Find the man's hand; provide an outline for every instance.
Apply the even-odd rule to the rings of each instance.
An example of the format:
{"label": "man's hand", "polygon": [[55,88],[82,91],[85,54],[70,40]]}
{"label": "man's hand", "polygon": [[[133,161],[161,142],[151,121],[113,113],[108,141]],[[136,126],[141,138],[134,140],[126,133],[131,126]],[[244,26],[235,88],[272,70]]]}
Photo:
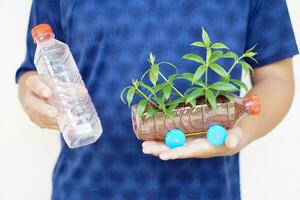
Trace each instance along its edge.
{"label": "man's hand", "polygon": [[33,122],[42,128],[56,129],[57,130],[59,129],[56,118],[57,114],[57,109],[46,102],[48,98],[50,98],[52,94],[50,89],[39,77],[36,72],[30,71],[32,72],[28,72],[21,77],[19,83],[19,97],[22,105],[25,111],[31,120]]}
{"label": "man's hand", "polygon": [[207,158],[219,156],[229,156],[234,154],[240,151],[244,147],[251,142],[251,139],[237,126],[232,129],[228,131],[228,135],[226,139],[225,144],[222,146],[217,147],[213,146],[208,142],[206,138],[199,138],[199,136],[192,137],[188,137],[185,146],[173,149],[170,149],[165,145],[164,141],[145,141],[142,145],[144,154],[151,154],[155,156],[159,156],[160,159],[165,160],[181,159],[192,158]]}

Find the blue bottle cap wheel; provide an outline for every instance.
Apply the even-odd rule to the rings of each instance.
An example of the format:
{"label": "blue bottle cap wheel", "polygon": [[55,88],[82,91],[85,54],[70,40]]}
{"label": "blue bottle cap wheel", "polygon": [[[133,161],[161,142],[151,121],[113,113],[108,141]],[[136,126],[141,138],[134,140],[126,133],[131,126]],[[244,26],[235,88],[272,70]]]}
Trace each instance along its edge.
{"label": "blue bottle cap wheel", "polygon": [[171,149],[179,147],[184,146],[184,145],[186,141],[186,137],[182,131],[178,129],[174,129],[170,131],[166,134],[165,141],[167,146]]}
{"label": "blue bottle cap wheel", "polygon": [[210,127],[207,132],[207,139],[210,144],[214,146],[220,146],[224,144],[226,140],[227,136],[227,132],[225,128],[219,125],[214,125]]}

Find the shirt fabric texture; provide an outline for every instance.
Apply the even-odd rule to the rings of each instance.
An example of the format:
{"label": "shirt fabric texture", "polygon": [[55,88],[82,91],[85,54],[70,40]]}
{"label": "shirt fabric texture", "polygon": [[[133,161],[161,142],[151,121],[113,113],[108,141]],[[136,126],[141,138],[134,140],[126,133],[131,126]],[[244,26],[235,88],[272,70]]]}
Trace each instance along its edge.
{"label": "shirt fabric texture", "polygon": [[[27,43],[27,52],[25,60],[16,73],[17,82],[21,75],[30,70],[35,70],[33,60],[36,47],[31,37],[30,32],[35,25],[42,23],[49,23],[53,29],[57,39],[68,44],[102,122],[103,130],[102,136],[96,143],[77,149],[69,149],[62,139],[62,149],[53,173],[53,183],[52,200],[139,199],[189,199],[212,200],[240,200],[239,155],[206,159],[191,159],[167,161],[162,161],[155,157],[142,154],[141,141],[137,140],[132,129],[130,113],[128,106],[122,103],[119,96],[122,89],[131,83],[131,79],[140,77],[149,66],[147,59],[150,52],[156,55],[157,61],[168,61],[176,64],[181,72],[193,72],[198,67],[196,63],[180,59],[185,53],[204,53],[200,48],[188,46],[192,42],[201,40],[201,27],[205,28],[213,42],[223,42],[234,51],[240,54],[256,44],[258,64],[250,60],[248,61],[256,68],[290,57],[298,53],[286,3],[284,0],[165,0],[116,0],[112,1],[94,0],[85,1],[73,0],[33,0],[28,30]],[[241,79],[241,69],[237,66],[231,76],[236,79]],[[210,81],[220,80],[216,74],[209,73]],[[220,63],[228,70],[231,66],[226,60]],[[180,89],[184,88],[188,82],[176,85]],[[171,70],[167,67],[162,67],[167,74]]]}

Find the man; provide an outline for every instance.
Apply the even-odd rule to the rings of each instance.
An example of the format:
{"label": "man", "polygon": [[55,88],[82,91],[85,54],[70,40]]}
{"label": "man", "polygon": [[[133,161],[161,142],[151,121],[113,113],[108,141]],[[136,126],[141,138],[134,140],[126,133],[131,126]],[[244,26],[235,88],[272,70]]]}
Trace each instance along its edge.
{"label": "man", "polygon": [[[70,149],[62,141],[62,150],[53,173],[53,186],[52,199],[74,200],[79,199],[182,199],[220,200],[240,199],[239,170],[239,159],[238,152],[247,145],[272,130],[286,114],[292,101],[294,88],[292,66],[292,57],[298,53],[285,0],[230,0],[226,1],[206,0],[196,1],[176,0],[167,0],[95,1],[56,0],[40,1],[33,0],[28,32],[26,59],[15,75],[19,85],[20,101],[31,120],[42,128],[58,129],[55,117],[57,113],[56,109],[45,102],[52,95],[50,89],[38,78],[33,62],[35,48],[29,32],[36,24],[47,23],[51,25],[57,38],[69,45],[101,119],[104,131],[102,137],[94,144],[76,149]],[[136,139],[132,131],[130,112],[127,106],[121,103],[119,96],[121,90],[133,78],[139,77],[148,66],[147,57],[152,51],[158,60],[168,60],[180,66],[180,70],[193,72],[195,66],[191,62],[177,61],[181,56],[197,49],[192,49],[188,44],[201,39],[201,27],[205,28],[214,42],[222,42],[240,54],[257,43],[258,63],[250,62],[255,69],[251,93],[260,96],[262,111],[259,116],[244,118],[230,131],[224,146],[216,147],[209,145],[205,139],[195,139],[186,147],[170,150],[161,142],[151,141],[142,143]],[[240,79],[241,69],[236,68],[233,72],[233,78]],[[216,80],[217,76],[211,75],[211,81]],[[231,67],[223,63],[227,70]]]}

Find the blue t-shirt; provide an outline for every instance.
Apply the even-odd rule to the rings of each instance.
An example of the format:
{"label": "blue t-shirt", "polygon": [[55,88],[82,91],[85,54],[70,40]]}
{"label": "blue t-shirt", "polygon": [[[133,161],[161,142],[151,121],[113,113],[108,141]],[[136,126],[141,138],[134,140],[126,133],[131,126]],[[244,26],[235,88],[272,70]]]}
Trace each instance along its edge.
{"label": "blue t-shirt", "polygon": [[[17,81],[24,72],[35,69],[33,62],[35,46],[30,34],[32,27],[40,23],[47,23],[51,25],[57,38],[69,45],[100,117],[102,122],[104,132],[101,138],[94,144],[76,149],[70,149],[62,141],[62,149],[53,174],[53,185],[52,200],[139,199],[189,199],[212,200],[240,200],[239,155],[206,159],[191,159],[168,161],[162,161],[155,157],[142,154],[141,141],[137,140],[132,130],[130,111],[127,106],[120,101],[119,95],[122,88],[130,84],[132,78],[139,78],[149,66],[147,59],[150,52],[154,53],[158,61],[166,60],[174,63],[179,67],[181,72],[185,71],[194,72],[197,66],[191,62],[179,59],[186,53],[204,53],[188,44],[201,39],[201,26],[210,34],[212,42],[223,42],[233,50],[241,54],[247,49],[256,44],[257,57],[259,64],[252,62],[254,67],[260,67],[292,56],[298,53],[286,3],[284,0],[140,0],[119,0],[109,1],[91,0],[87,1],[65,0],[33,0],[27,39],[27,54],[24,62],[16,74]],[[241,69],[235,68],[232,77],[240,79]],[[211,81],[217,80],[217,76],[212,73],[209,77]],[[228,70],[230,66],[225,62],[221,64]]]}

